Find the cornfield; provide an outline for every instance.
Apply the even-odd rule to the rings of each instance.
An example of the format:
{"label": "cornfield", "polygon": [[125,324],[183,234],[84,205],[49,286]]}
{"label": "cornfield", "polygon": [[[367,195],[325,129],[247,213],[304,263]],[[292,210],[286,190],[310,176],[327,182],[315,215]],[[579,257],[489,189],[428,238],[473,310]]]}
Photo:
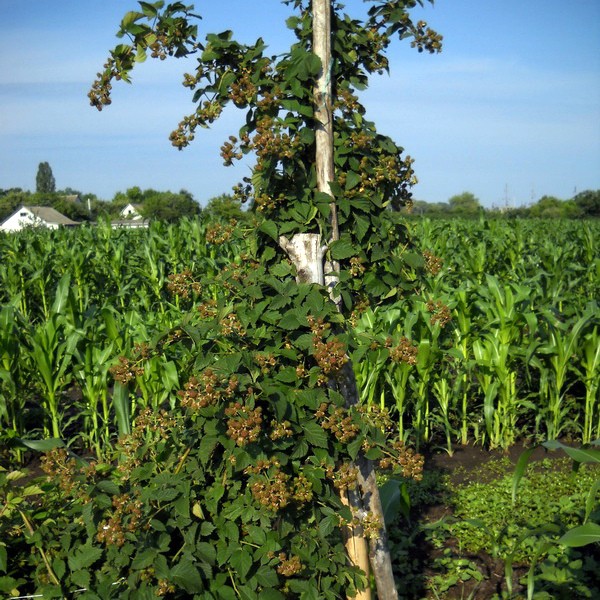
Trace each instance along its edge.
{"label": "cornfield", "polygon": [[[410,220],[406,223],[421,251],[428,274],[420,291],[383,310],[366,310],[356,319],[355,344],[351,352],[363,403],[389,408],[403,436],[419,445],[438,445],[451,452],[456,444],[478,443],[491,447],[507,447],[524,438],[543,439],[572,438],[585,443],[600,437],[600,310],[600,262],[597,245],[600,224],[592,221],[444,221]],[[25,448],[49,448],[57,439],[101,457],[120,435],[127,434],[136,415],[144,408],[174,407],[182,373],[194,367],[182,344],[168,352],[170,341],[185,333],[186,316],[193,304],[216,302],[221,292],[214,277],[243,255],[245,242],[230,236],[231,226],[199,218],[170,225],[155,223],[147,230],[112,229],[107,225],[70,230],[32,230],[0,236],[0,435],[4,457],[22,459]],[[118,375],[127,372],[136,385],[125,386]]]}

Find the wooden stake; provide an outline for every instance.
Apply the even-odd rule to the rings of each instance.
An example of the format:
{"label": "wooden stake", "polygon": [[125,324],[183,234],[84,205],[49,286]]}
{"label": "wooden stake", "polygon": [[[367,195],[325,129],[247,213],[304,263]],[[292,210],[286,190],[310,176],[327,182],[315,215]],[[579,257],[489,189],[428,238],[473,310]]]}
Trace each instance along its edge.
{"label": "wooden stake", "polygon": [[[316,145],[316,170],[318,191],[329,194],[332,198],[330,205],[330,222],[333,240],[339,239],[339,230],[336,205],[330,186],[335,178],[333,140],[331,22],[331,0],[312,0],[313,20],[313,52],[320,58],[322,67],[314,88],[314,111],[316,123],[315,135]],[[370,553],[367,549],[367,543],[362,531],[349,531],[346,545],[351,561],[368,574],[369,570],[369,562],[366,557],[370,557],[377,588],[379,600],[397,600],[398,596],[393,575],[382,509],[372,463],[363,458],[359,459],[359,484],[363,496],[362,501],[359,494],[351,492],[348,499],[356,513],[366,510],[381,522],[380,536],[370,542]],[[347,362],[338,385],[349,406],[359,403],[354,373],[350,362]],[[370,599],[370,590],[364,590],[369,593],[359,598]],[[338,265],[332,265],[332,271],[339,271]]]}

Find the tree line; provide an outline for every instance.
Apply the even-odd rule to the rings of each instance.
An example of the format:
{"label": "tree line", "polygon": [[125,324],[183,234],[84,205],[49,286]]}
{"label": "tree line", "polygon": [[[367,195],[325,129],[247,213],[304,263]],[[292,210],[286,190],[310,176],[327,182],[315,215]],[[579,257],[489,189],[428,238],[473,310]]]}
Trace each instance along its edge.
{"label": "tree line", "polygon": [[227,219],[243,219],[246,213],[242,210],[241,202],[230,195],[226,194],[210,199],[203,209],[190,192],[182,188],[179,192],[167,191],[160,191],[150,188],[144,190],[137,186],[116,193],[110,201],[100,199],[96,194],[85,192],[71,188],[57,189],[51,166],[46,162],[41,162],[38,167],[35,192],[18,188],[0,189],[0,223],[22,206],[50,206],[74,221],[85,222],[103,220],[117,220],[122,218],[121,211],[129,204],[134,205],[141,216],[147,219],[174,222],[184,217],[194,217],[203,212]]}
{"label": "tree line", "polygon": [[407,211],[414,215],[441,216],[476,216],[484,213],[488,216],[496,215],[512,218],[577,218],[600,217],[600,190],[586,190],[576,194],[572,198],[565,200],[552,196],[544,195],[536,202],[530,206],[510,207],[494,207],[490,209],[485,208],[477,197],[470,192],[465,192],[452,196],[448,202],[431,203],[420,200],[415,200]]}
{"label": "tree line", "polygon": [[[182,189],[178,192],[169,191],[158,191],[151,188],[143,190],[138,186],[130,187],[124,192],[118,191],[110,201],[99,199],[96,194],[84,192],[68,187],[57,190],[50,165],[43,161],[38,168],[35,193],[19,188],[0,189],[0,223],[21,206],[51,206],[74,221],[115,220],[121,218],[122,208],[133,203],[144,218],[169,222],[174,222],[184,217],[194,217],[203,212],[225,219],[243,219],[247,216],[239,199],[235,195],[225,194],[211,198],[203,208],[189,191]],[[566,200],[546,195],[530,206],[485,208],[473,193],[466,191],[449,198],[448,202],[431,203],[421,200],[414,200],[411,206],[403,208],[403,211],[415,216],[451,217],[456,216],[501,216],[509,218],[579,218],[600,217],[600,190],[585,190]]]}

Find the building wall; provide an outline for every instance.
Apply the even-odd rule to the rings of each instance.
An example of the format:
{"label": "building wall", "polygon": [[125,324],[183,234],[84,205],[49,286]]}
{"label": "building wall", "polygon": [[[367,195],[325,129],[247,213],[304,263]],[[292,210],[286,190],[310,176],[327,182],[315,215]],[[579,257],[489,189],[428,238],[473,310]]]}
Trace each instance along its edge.
{"label": "building wall", "polygon": [[8,218],[0,227],[4,231],[10,232],[19,231],[26,227],[35,226],[45,226],[55,230],[58,226],[57,224],[49,224],[39,219],[36,219],[34,215],[30,211],[25,208],[21,208],[21,209]]}

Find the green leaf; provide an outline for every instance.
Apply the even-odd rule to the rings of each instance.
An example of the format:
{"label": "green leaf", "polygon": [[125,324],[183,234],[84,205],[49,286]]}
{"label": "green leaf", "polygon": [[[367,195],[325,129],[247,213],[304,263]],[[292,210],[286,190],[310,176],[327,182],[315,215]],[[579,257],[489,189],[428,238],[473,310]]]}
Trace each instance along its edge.
{"label": "green leaf", "polygon": [[318,525],[319,535],[323,538],[327,538],[339,525],[339,515],[332,515],[324,518],[320,521]]}
{"label": "green leaf", "polygon": [[296,369],[291,366],[281,369],[276,375],[275,379],[284,383],[291,383],[296,382],[298,378],[296,373]]}
{"label": "green leaf", "polygon": [[424,261],[423,257],[419,254],[412,252],[407,252],[401,256],[406,264],[413,268],[422,268],[424,265]]}
{"label": "green leaf", "polygon": [[152,565],[158,553],[158,549],[154,548],[146,548],[137,554],[133,560],[131,564],[131,569],[138,570],[144,569],[149,566]]}
{"label": "green leaf", "polygon": [[361,176],[353,171],[348,171],[346,174],[346,191],[350,190],[358,185],[361,181]]}
{"label": "green leaf", "polygon": [[238,597],[235,591],[231,587],[227,586],[220,586],[217,591],[218,598],[221,600],[238,600]]}
{"label": "green leaf", "polygon": [[138,44],[136,48],[136,53],[134,58],[135,62],[141,63],[146,61],[147,57],[146,51],[144,46],[140,44]]}
{"label": "green leaf", "polygon": [[287,262],[280,262],[273,266],[270,271],[274,276],[282,278],[287,276],[291,274],[293,269],[291,263]]}
{"label": "green leaf", "polygon": [[15,439],[22,445],[37,451],[46,452],[56,448],[63,447],[65,446],[64,442],[58,438],[53,438],[42,440],[31,440],[20,438]]}
{"label": "green leaf", "polygon": [[72,573],[71,578],[73,583],[81,588],[87,588],[90,586],[91,576],[89,570],[81,570]]}
{"label": "green leaf", "polygon": [[560,544],[570,547],[579,547],[594,543],[600,542],[600,525],[593,522],[588,522],[588,523],[574,528],[566,532],[559,540]]}
{"label": "green leaf", "polygon": [[102,556],[103,550],[98,547],[94,547],[90,545],[84,545],[76,548],[68,558],[68,562],[69,566],[72,571],[77,571],[81,569],[86,569],[90,567]]}
{"label": "green leaf", "polygon": [[295,308],[286,312],[281,318],[278,323],[279,327],[283,329],[290,330],[296,330],[302,327],[303,323],[300,319]]}
{"label": "green leaf", "polygon": [[11,577],[7,576],[0,576],[0,592],[6,593],[8,595],[13,596],[19,584],[17,580]]}
{"label": "green leaf", "polygon": [[65,273],[61,278],[58,284],[54,302],[52,308],[52,312],[55,314],[62,314],[68,302],[70,291],[71,293],[71,278],[69,273]]}
{"label": "green leaf", "polygon": [[517,462],[513,476],[512,483],[512,504],[514,505],[516,501],[516,497],[518,486],[524,474],[530,457],[536,448],[537,447],[532,447],[522,452]]}
{"label": "green leaf", "polygon": [[131,426],[130,409],[129,392],[128,387],[124,385],[120,382],[116,381],[113,389],[112,400],[117,418],[118,430],[120,437],[128,435],[131,433]]}
{"label": "green leaf", "polygon": [[330,250],[332,259],[337,260],[341,260],[349,258],[354,256],[358,254],[357,249],[353,246],[349,240],[342,238],[342,239],[334,241],[330,244],[329,249]]}
{"label": "green leaf", "polygon": [[115,495],[119,494],[120,490],[118,484],[113,481],[107,479],[99,481],[96,485],[96,488],[101,491],[110,495]]}
{"label": "green leaf", "polygon": [[600,450],[589,448],[575,448],[566,445],[554,440],[548,440],[541,445],[549,449],[561,449],[570,457],[575,461],[581,463],[596,463],[600,464]]}
{"label": "green leaf", "polygon": [[204,435],[200,441],[197,452],[197,456],[199,460],[203,464],[207,464],[214,450],[218,443],[218,437],[211,435]]}
{"label": "green leaf", "polygon": [[205,542],[198,542],[196,545],[196,555],[202,560],[212,566],[215,564],[216,556],[216,550],[213,544]]}
{"label": "green leaf", "polygon": [[130,25],[143,16],[143,14],[136,11],[128,11],[124,16],[121,21],[121,28],[125,30],[127,29],[129,25]]}
{"label": "green leaf", "polygon": [[5,546],[4,545],[0,545],[0,571],[1,571],[5,573],[7,572],[7,551]]}
{"label": "green leaf", "polygon": [[320,425],[314,421],[308,421],[302,424],[304,436],[309,443],[320,448],[328,448],[328,437],[326,433]]}
{"label": "green leaf", "polygon": [[257,573],[257,578],[258,582],[263,588],[260,596],[261,600],[284,600],[285,596],[280,592],[274,588],[279,584],[278,576],[272,568],[268,566],[263,566]]}
{"label": "green leaf", "polygon": [[230,559],[230,563],[233,568],[237,571],[238,576],[240,580],[244,580],[249,571],[252,566],[253,562],[252,556],[245,548],[241,547],[235,551],[232,555]]}
{"label": "green leaf", "polygon": [[278,242],[278,229],[277,225],[274,221],[266,220],[260,224],[259,229],[262,232],[266,234],[274,240]]}
{"label": "green leaf", "polygon": [[[156,5],[140,0],[139,1],[140,6],[144,15],[149,18],[154,18],[158,15],[158,11]],[[158,6],[162,6],[161,2]]]}
{"label": "green leaf", "polygon": [[193,593],[204,591],[204,587],[201,576],[199,571],[191,561],[187,559],[184,559],[171,569],[171,578],[173,582],[182,587],[186,592]]}

